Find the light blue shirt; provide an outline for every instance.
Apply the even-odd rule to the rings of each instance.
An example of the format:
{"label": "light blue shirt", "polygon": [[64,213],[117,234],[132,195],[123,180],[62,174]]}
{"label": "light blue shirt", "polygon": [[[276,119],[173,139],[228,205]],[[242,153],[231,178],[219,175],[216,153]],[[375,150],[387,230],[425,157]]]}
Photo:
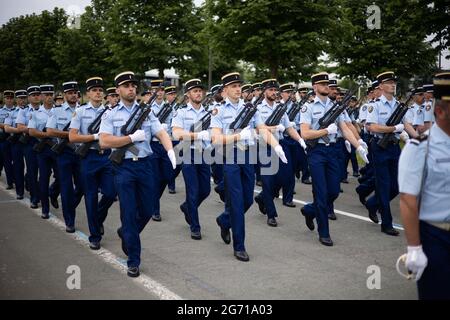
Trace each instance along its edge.
{"label": "light blue shirt", "polygon": [[[439,222],[450,222],[450,136],[445,133],[436,123],[431,128],[429,137],[430,141],[424,141],[419,143],[413,139],[404,147],[399,160],[399,171],[398,180],[399,192],[421,197],[419,212],[419,219],[424,221]],[[425,163],[425,156],[427,152],[427,143],[428,145],[428,150],[426,170],[424,169]],[[422,189],[422,181],[424,172],[425,171],[425,180]]]}
{"label": "light blue shirt", "polygon": [[[236,133],[235,131],[229,128],[231,123],[233,122],[244,107],[244,102],[241,98],[235,106],[227,97],[224,104],[216,108],[218,110],[217,114],[212,116],[211,123],[211,128],[218,128],[222,129],[223,134],[227,135]],[[249,123],[249,127],[254,129],[257,126],[264,124],[258,110]],[[251,138],[247,140],[240,141],[245,145],[255,145],[255,138]]]}
{"label": "light blue shirt", "polygon": [[57,107],[53,109],[53,112],[51,116],[48,120],[46,126],[48,128],[60,130],[62,131],[71,120],[76,108],[71,107],[66,101],[61,107]]}
{"label": "light blue shirt", "polygon": [[18,114],[21,109],[20,107],[15,107],[15,108],[11,110],[6,118],[5,117],[4,124],[5,124],[15,128],[16,127],[17,127],[16,123]]}
{"label": "light blue shirt", "polygon": [[[275,110],[277,106],[277,105],[274,101],[273,106],[269,105],[266,99],[264,99],[261,104],[258,105],[258,109],[260,116],[261,120],[265,123],[266,121],[271,115]],[[282,116],[282,117],[279,124],[281,124],[287,129],[291,127],[293,127],[292,126],[286,113]],[[273,133],[274,137],[277,138],[278,141],[284,138],[283,133],[284,132],[281,132],[277,131]]]}
{"label": "light blue shirt", "polygon": [[[348,114],[347,110],[344,110],[341,115],[341,117],[345,120],[343,121],[351,123],[352,120],[351,119],[349,115]],[[338,128],[337,137],[338,138],[343,138],[342,132],[341,132],[340,128]]]}
{"label": "light blue shirt", "polygon": [[[119,105],[110,111],[107,112],[103,115],[99,133],[104,133],[111,134],[115,136],[123,136],[121,132],[122,127],[126,124],[131,115],[139,105],[136,101],[132,107],[126,107],[121,100]],[[152,150],[150,146],[150,139],[163,129],[160,122],[152,112],[150,112],[146,120],[142,123],[141,130],[145,130],[146,139],[145,141],[137,142],[135,144],[139,151],[138,158],[143,158],[152,154]],[[128,150],[125,155],[125,159],[131,159],[137,157]]]}
{"label": "light blue shirt", "polygon": [[[313,102],[308,105],[306,103],[303,107],[301,111],[302,115],[301,114],[300,124],[309,124],[311,129],[315,130],[319,130],[320,126],[319,121],[325,114],[333,105],[333,101],[332,101],[327,97],[324,103],[316,96]],[[329,134],[328,137],[331,143],[336,142],[337,134]],[[336,119],[337,125],[346,120],[342,114]],[[317,143],[326,144],[321,137]],[[339,126],[337,131],[340,131]]]}
{"label": "light blue shirt", "polygon": [[9,108],[5,106],[4,105],[1,109],[0,107],[0,123],[4,125],[6,118],[10,115],[8,114],[14,110],[14,107]]}
{"label": "light blue shirt", "polygon": [[[391,115],[398,106],[399,105],[398,101],[394,98],[389,102],[383,94],[379,100],[373,106],[373,108],[368,109],[367,123],[371,124],[372,123],[376,124],[385,125],[387,121]],[[375,136],[379,138],[383,137],[383,133],[374,133]],[[397,139],[399,139],[399,135],[397,132],[395,135]]]}
{"label": "light blue shirt", "polygon": [[414,112],[413,125],[416,125],[423,126],[424,124],[425,106],[423,105],[418,105],[416,102],[414,105]]}
{"label": "light blue shirt", "polygon": [[[54,111],[54,108],[47,109],[42,105],[39,109],[30,113],[31,117],[28,123],[28,128],[31,129],[35,129],[39,131],[43,131],[46,127],[48,120],[52,115]],[[51,138],[54,142],[57,138]]]}
{"label": "light blue shirt", "polygon": [[424,121],[427,122],[435,122],[434,111],[434,101],[432,98],[431,100],[427,100],[424,102],[425,108],[424,113]]}
{"label": "light blue shirt", "polygon": [[[196,123],[204,116],[208,113],[202,105],[198,110],[193,107],[191,103],[188,103],[186,108],[180,109],[175,112],[172,121],[172,127],[178,127],[190,133],[191,126]],[[202,147],[207,148],[211,143],[207,141],[203,141]]]}
{"label": "light blue shirt", "polygon": [[31,118],[33,112],[39,110],[40,107],[39,106],[36,110],[31,104],[26,107],[22,109],[20,109],[18,114],[17,116],[16,123],[26,125],[24,126],[28,126],[28,124]]}
{"label": "light blue shirt", "polygon": [[102,105],[96,108],[89,102],[88,104],[80,107],[76,109],[75,113],[71,120],[70,129],[76,129],[80,132],[78,133],[84,135],[89,135],[88,128],[91,124],[106,107]]}
{"label": "light blue shirt", "polygon": [[409,107],[408,110],[405,115],[405,122],[410,123],[412,125],[414,121],[415,109],[414,105],[413,105]]}

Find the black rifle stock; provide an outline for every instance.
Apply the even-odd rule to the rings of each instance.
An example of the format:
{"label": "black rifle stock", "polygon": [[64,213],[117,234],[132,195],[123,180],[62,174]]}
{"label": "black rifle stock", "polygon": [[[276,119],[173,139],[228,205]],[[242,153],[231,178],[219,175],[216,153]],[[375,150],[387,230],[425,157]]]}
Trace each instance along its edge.
{"label": "black rifle stock", "polygon": [[[51,149],[54,152],[58,155],[59,155],[63,152],[65,147],[67,146],[69,142],[69,138],[67,137],[63,138],[60,138],[59,142],[54,145]],[[71,122],[70,120],[63,129],[62,131],[66,132],[69,131],[69,130]]]}
{"label": "black rifle stock", "polygon": [[[41,153],[44,149],[46,145],[52,146],[54,145],[52,139],[52,138],[47,137],[45,138],[40,139],[40,141],[33,146],[33,150],[38,153]],[[45,129],[44,127],[43,132],[46,132],[46,128]]]}
{"label": "black rifle stock", "polygon": [[304,96],[300,102],[296,103],[293,104],[293,105],[287,114],[288,114],[289,120],[290,122],[294,121],[296,117],[302,108],[303,106],[308,100],[314,92],[314,91],[311,90]]}
{"label": "black rifle stock", "polygon": [[258,98],[254,103],[246,103],[234,121],[231,123],[229,128],[233,130],[238,130],[243,129],[248,126],[249,123],[257,111],[257,106],[263,99],[264,98],[262,94]]}
{"label": "black rifle stock", "polygon": [[270,116],[266,119],[265,124],[267,126],[275,126],[279,125],[281,120],[283,116],[286,112],[288,103],[292,100],[291,99],[290,97],[285,103],[281,103],[277,105],[275,109]]}

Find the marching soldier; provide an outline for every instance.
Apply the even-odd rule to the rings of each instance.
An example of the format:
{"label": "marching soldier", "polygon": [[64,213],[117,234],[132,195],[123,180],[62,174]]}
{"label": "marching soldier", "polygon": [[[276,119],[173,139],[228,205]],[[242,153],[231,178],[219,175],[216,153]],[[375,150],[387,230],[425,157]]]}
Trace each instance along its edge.
{"label": "marching soldier", "polygon": [[241,89],[242,89],[242,98],[246,104],[246,102],[250,102],[253,100],[253,96],[252,85],[250,84],[244,84]]}
{"label": "marching soldier", "polygon": [[[81,159],[81,178],[83,186],[88,224],[90,232],[89,242],[91,250],[99,250],[102,237],[104,233],[103,223],[106,219],[109,209],[113,203],[116,196],[113,177],[113,169],[111,161],[109,160],[110,150],[101,150],[98,143],[99,137],[98,133],[90,133],[89,128],[94,121],[100,121],[104,113],[108,111],[106,107],[102,105],[103,95],[103,79],[99,77],[95,77],[86,80],[86,88],[89,99],[88,104],[78,108],[72,118],[70,126],[69,139],[71,143],[90,143],[92,144],[85,158]],[[102,197],[98,202],[98,190],[101,189]]]}
{"label": "marching soldier", "polygon": [[251,207],[253,200],[252,196],[255,183],[254,167],[250,163],[250,154],[249,146],[254,146],[255,142],[251,129],[256,127],[265,141],[273,147],[273,149],[280,158],[285,159],[284,151],[266,127],[257,112],[250,121],[248,126],[241,131],[232,130],[229,127],[245,106],[241,98],[241,79],[239,73],[230,73],[222,77],[223,89],[226,96],[225,104],[219,107],[218,112],[211,120],[211,129],[212,142],[218,146],[223,146],[227,154],[224,164],[225,195],[226,199],[225,210],[216,220],[221,230],[222,240],[228,245],[231,241],[229,228],[233,230],[233,240],[234,256],[241,261],[250,261],[244,244],[245,236],[245,212]]}
{"label": "marching soldier", "polygon": [[19,90],[15,92],[16,102],[16,106],[13,111],[10,112],[4,123],[5,125],[5,132],[11,134],[9,139],[11,144],[12,161],[13,167],[14,177],[17,199],[20,200],[24,198],[24,185],[25,187],[24,178],[24,157],[22,144],[18,141],[21,135],[20,131],[17,127],[17,118],[19,111],[25,108],[27,94],[26,90]]}
{"label": "marching soldier", "polygon": [[186,82],[185,87],[185,93],[189,100],[187,107],[177,111],[172,121],[172,128],[174,137],[186,143],[189,143],[190,147],[183,149],[183,160],[182,169],[186,190],[186,201],[179,207],[185,216],[186,221],[190,226],[191,234],[191,238],[195,240],[201,240],[201,229],[199,219],[198,209],[201,204],[208,196],[211,188],[210,184],[211,170],[209,164],[206,163],[203,157],[203,151],[210,145],[210,136],[208,130],[201,130],[197,132],[191,132],[191,127],[197,123],[208,114],[208,113],[201,104],[204,87],[199,79],[193,79]]}
{"label": "marching soldier", "polygon": [[253,94],[252,103],[256,101],[260,96],[262,93],[262,84],[261,82],[257,82],[252,84],[252,90]]}
{"label": "marching soldier", "polygon": [[[314,202],[301,208],[301,212],[305,217],[306,226],[311,230],[315,228],[313,220],[316,219],[318,225],[319,239],[320,243],[327,246],[333,246],[333,242],[329,233],[329,226],[328,217],[333,211],[333,202],[339,196],[340,178],[340,169],[339,164],[336,160],[342,150],[336,142],[338,127],[342,132],[343,137],[356,147],[358,152],[365,162],[368,162],[367,157],[367,151],[361,146],[347,126],[343,115],[340,114],[336,122],[331,124],[326,128],[320,129],[319,121],[331,107],[332,103],[329,97],[330,90],[328,85],[329,81],[328,75],[325,71],[312,76],[311,78],[316,96],[312,104],[303,106],[300,123],[302,136],[305,140],[311,140],[318,139],[318,143],[314,147],[310,146],[307,149],[308,162],[311,171]],[[321,138],[327,136],[330,142],[329,145]]]}
{"label": "marching soldier", "polygon": [[39,86],[30,86],[27,91],[29,105],[25,108],[19,110],[16,120],[18,130],[22,133],[22,137],[18,141],[23,144],[23,154],[24,154],[27,171],[27,178],[30,195],[30,207],[37,210],[39,201],[38,174],[38,161],[36,153],[33,149],[34,145],[37,143],[37,139],[29,136],[28,124],[32,116],[32,113],[38,111],[40,107],[41,90]]}
{"label": "marching soldier", "polygon": [[[306,154],[306,149],[302,147],[302,148],[298,149],[299,155],[298,162],[298,166],[295,172],[295,176],[300,180],[300,171],[301,173],[301,182],[304,184],[311,185],[312,183],[310,178],[310,174],[309,167]],[[301,101],[305,97],[312,88],[309,88],[305,86],[299,86],[298,92]],[[300,127],[301,111],[294,121],[298,130],[299,134],[301,135]],[[306,104],[310,103],[306,100]]]}
{"label": "marching soldier", "polygon": [[5,132],[5,125],[4,123],[10,112],[14,111],[14,91],[6,90],[3,94],[4,101],[5,105],[0,109],[0,152],[2,156],[3,160],[3,165],[5,170],[7,185],[7,190],[10,190],[14,188],[14,172],[12,162],[12,156],[11,143],[6,139],[10,136]]}
{"label": "marching soldier", "polygon": [[406,266],[417,283],[419,299],[433,299],[446,300],[450,299],[450,199],[449,195],[450,187],[450,72],[436,74],[434,81],[434,94],[436,99],[434,110],[436,121],[427,134],[417,139],[411,139],[404,148],[399,160],[399,175],[398,179],[400,194],[400,210],[408,246],[407,249]]}
{"label": "marching soldier", "polygon": [[[176,87],[174,86],[169,86],[164,89],[165,92],[166,104],[174,105],[173,106],[172,112],[170,117],[173,117],[173,111],[175,107],[176,109],[176,103],[175,99],[177,98],[177,94]],[[182,169],[182,165],[178,165],[173,173],[172,177],[168,182],[168,189],[170,194],[176,194],[176,184],[175,180],[178,176]],[[174,147],[174,149],[177,144],[178,146],[179,141],[172,141]]]}
{"label": "marching soldier", "polygon": [[55,107],[61,107],[64,102],[64,96],[59,92],[58,92],[55,97]]}
{"label": "marching soldier", "polygon": [[[51,147],[55,144],[55,140],[46,131],[46,125],[48,120],[52,115],[54,111],[53,105],[54,85],[41,85],[38,92],[36,87],[31,87],[28,89],[32,96],[40,92],[42,96],[43,105],[37,110],[30,111],[30,119],[28,123],[29,135],[39,140],[32,147],[36,153],[39,172],[39,192],[42,208],[42,213],[41,217],[44,219],[49,219],[49,197],[54,208],[58,207],[57,199],[59,194],[59,179],[56,160],[56,154],[51,151]],[[55,179],[58,183],[49,186],[52,170],[55,176]],[[36,99],[31,99],[31,103],[36,102]],[[37,146],[41,146],[41,149],[36,150]],[[32,160],[33,156],[29,158]]]}
{"label": "marching soldier", "polygon": [[115,87],[111,87],[106,89],[106,98],[107,102],[105,106],[106,107],[110,108],[110,109],[117,105],[119,101],[119,96],[116,92],[116,88]]}
{"label": "marching soldier", "polygon": [[117,232],[122,241],[122,249],[128,257],[128,277],[139,277],[141,245],[139,236],[152,216],[154,204],[158,196],[157,192],[158,187],[155,178],[155,168],[152,164],[149,157],[153,153],[149,143],[155,135],[160,140],[169,157],[173,170],[176,165],[176,160],[170,137],[152,112],[148,116],[140,128],[132,134],[124,136],[121,130],[135,110],[140,107],[136,101],[136,93],[138,82],[133,72],[125,72],[115,76],[115,83],[121,99],[118,106],[104,115],[100,127],[100,145],[102,149],[119,148],[134,143],[139,151],[137,156],[129,151],[125,153],[125,158],[120,165],[114,165],[114,181],[120,202],[120,213],[122,225]]}
{"label": "marching soldier", "polygon": [[422,134],[424,132],[428,129],[425,125],[424,118],[425,120],[425,110],[426,108],[424,104],[424,91],[423,87],[417,87],[414,91],[414,111],[413,115],[414,115],[412,124],[414,128],[418,134]]}
{"label": "marching soldier", "polygon": [[[82,198],[83,192],[80,174],[80,160],[74,151],[75,145],[67,143],[60,154],[56,157],[61,190],[61,194],[62,210],[66,226],[66,232],[71,233],[75,233],[75,223],[76,209]],[[78,106],[78,83],[74,81],[63,83],[63,90],[65,99],[65,103],[60,107],[54,109],[52,114],[49,118],[46,125],[48,133],[50,137],[58,138],[57,143],[62,143],[63,139],[69,140],[69,128],[72,117],[75,113],[75,110]]]}
{"label": "marching soldier", "polygon": [[424,92],[424,98],[425,112],[424,118],[425,126],[427,130],[430,129],[435,120],[434,117],[434,109],[433,88],[433,84],[427,84],[423,86]]}

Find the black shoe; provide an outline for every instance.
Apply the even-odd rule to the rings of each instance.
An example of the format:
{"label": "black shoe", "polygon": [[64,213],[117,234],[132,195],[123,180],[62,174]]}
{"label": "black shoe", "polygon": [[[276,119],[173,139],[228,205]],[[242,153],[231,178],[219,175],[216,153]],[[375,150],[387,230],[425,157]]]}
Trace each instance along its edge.
{"label": "black shoe", "polygon": [[155,215],[152,217],[152,221],[153,220],[157,222],[161,222],[161,220],[162,220],[160,215]]}
{"label": "black shoe", "polygon": [[250,260],[248,255],[246,251],[234,251],[234,256],[240,261],[248,262]]}
{"label": "black shoe", "polygon": [[353,174],[354,177],[359,177],[360,175],[360,174],[356,172],[354,173]]}
{"label": "black shoe", "polygon": [[266,213],[264,204],[263,199],[257,196],[254,199],[255,201],[258,205],[259,211],[264,215],[266,215]]}
{"label": "black shoe", "polygon": [[297,194],[295,190],[293,191],[293,195],[296,195]]}
{"label": "black shoe", "polygon": [[383,228],[382,226],[381,230],[382,232],[391,236],[398,236],[399,234],[399,232],[392,227],[388,228]]}
{"label": "black shoe", "polygon": [[377,215],[377,211],[375,210],[370,210],[369,208],[369,213],[368,215],[372,222],[376,223],[377,225],[379,222],[379,220]]}
{"label": "black shoe", "polygon": [[333,242],[330,237],[325,238],[319,237],[319,239],[320,243],[321,243],[326,246],[333,246]]}
{"label": "black shoe", "polygon": [[75,227],[71,226],[66,226],[66,232],[69,233],[75,233]]}
{"label": "black shoe", "polygon": [[340,193],[343,193],[343,189],[341,187],[340,189]]}
{"label": "black shoe", "polygon": [[122,230],[120,227],[118,230],[117,228],[117,233],[119,237],[121,240],[121,246],[122,250],[127,257],[128,255],[128,251],[126,246],[125,243],[124,238],[123,240]]}
{"label": "black shoe", "polygon": [[337,217],[334,212],[329,214],[328,215],[328,219],[331,220],[337,220]]}
{"label": "black shoe", "polygon": [[344,179],[340,181],[342,182],[340,183],[348,184],[348,182],[349,184],[348,179]]}
{"label": "black shoe", "polygon": [[8,185],[6,188],[6,190],[10,190],[14,189],[14,186],[12,185]]}
{"label": "black shoe", "polygon": [[104,227],[102,224],[100,227],[100,233],[103,237],[104,233]]}
{"label": "black shoe", "polygon": [[360,193],[357,191],[357,188],[356,191],[357,192],[359,197],[359,201],[365,206],[366,205],[366,201],[365,196],[364,196]]}
{"label": "black shoe", "polygon": [[225,199],[224,192],[220,190],[219,191],[219,187],[217,185],[214,189],[215,192],[218,193],[220,198],[222,202],[225,202]]}
{"label": "black shoe", "polygon": [[307,216],[304,211],[304,207],[303,207],[300,209],[302,214],[305,218],[305,223],[309,230],[313,231],[315,228],[314,222],[314,218]]}
{"label": "black shoe", "polygon": [[50,218],[49,213],[42,213],[41,216],[41,218],[46,220]]}
{"label": "black shoe", "polygon": [[29,208],[36,209],[39,207],[38,204],[33,203],[29,206],[31,207]]}
{"label": "black shoe", "polygon": [[24,198],[24,196],[22,195],[17,195],[16,199],[19,200],[23,200]]}
{"label": "black shoe", "polygon": [[176,194],[176,190],[173,190],[169,189],[169,194]]}
{"label": "black shoe", "polygon": [[140,274],[139,267],[129,267],[127,271],[127,275],[130,277],[135,278],[140,276]]}
{"label": "black shoe", "polygon": [[191,238],[194,240],[200,240],[202,239],[201,232],[191,232]]}
{"label": "black shoe", "polygon": [[277,227],[278,224],[277,223],[276,218],[270,218],[267,220],[267,224],[272,227]]}
{"label": "black shoe", "polygon": [[185,211],[183,205],[180,205],[180,209],[184,214],[186,223],[190,226],[191,224],[191,220],[189,215],[186,209]]}
{"label": "black shoe", "polygon": [[300,179],[300,172],[296,172],[295,175],[296,178],[299,179]]}
{"label": "black shoe", "polygon": [[288,203],[283,203],[283,205],[289,207],[294,208],[297,206],[292,202],[286,202]]}
{"label": "black shoe", "polygon": [[261,187],[262,185],[262,181],[256,181],[256,186],[257,186]]}
{"label": "black shoe", "polygon": [[221,237],[223,241],[227,244],[229,244],[231,243],[231,239],[230,232],[228,229],[222,227],[220,223],[219,219],[217,216],[216,221],[217,225],[220,227],[221,231]]}
{"label": "black shoe", "polygon": [[52,206],[56,209],[60,208],[59,207],[58,199],[56,198],[50,197],[50,202]]}
{"label": "black shoe", "polygon": [[89,247],[92,250],[99,250],[101,247],[100,243],[98,242],[90,242]]}
{"label": "black shoe", "polygon": [[311,185],[312,183],[310,179],[304,179],[306,180],[302,180],[303,185],[304,184]]}

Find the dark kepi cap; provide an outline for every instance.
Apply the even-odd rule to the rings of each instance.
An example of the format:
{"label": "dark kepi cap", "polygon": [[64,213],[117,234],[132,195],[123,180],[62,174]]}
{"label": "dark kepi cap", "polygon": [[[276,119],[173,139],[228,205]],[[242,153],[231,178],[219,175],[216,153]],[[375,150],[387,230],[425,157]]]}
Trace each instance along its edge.
{"label": "dark kepi cap", "polygon": [[433,93],[433,84],[427,84],[423,85],[424,92],[431,93]]}
{"label": "dark kepi cap", "polygon": [[158,79],[156,80],[151,80],[151,85],[149,86],[153,89],[156,88],[160,88],[164,89],[164,80]]}
{"label": "dark kepi cap", "polygon": [[71,91],[76,91],[78,94],[79,89],[78,84],[76,81],[71,81],[63,83],[63,92],[65,93]]}
{"label": "dark kepi cap", "polygon": [[439,100],[450,101],[450,72],[442,72],[444,73],[440,73],[436,74],[433,80],[434,96],[435,98]]}
{"label": "dark kepi cap", "polygon": [[371,85],[371,88],[374,90],[379,87],[379,82],[378,80],[374,80]]}
{"label": "dark kepi cap", "polygon": [[185,84],[185,93],[186,93],[192,89],[197,88],[199,88],[204,89],[204,88],[203,84],[202,84],[200,79],[190,79],[192,80],[188,80]]}
{"label": "dark kepi cap", "polygon": [[239,73],[238,72],[234,72],[225,75],[221,78],[223,87],[235,83],[241,83],[244,81],[242,81]]}
{"label": "dark kepi cap", "polygon": [[41,90],[39,86],[31,86],[27,88],[27,91],[28,95],[35,94],[41,94]]}
{"label": "dark kepi cap", "polygon": [[377,79],[379,83],[380,84],[386,81],[390,81],[391,80],[396,81],[398,80],[393,71],[387,71],[382,73],[377,76]]}
{"label": "dark kepi cap", "polygon": [[27,96],[27,91],[25,90],[19,90],[15,91],[15,96],[18,98],[26,98]]}
{"label": "dark kepi cap", "polygon": [[176,94],[177,93],[176,88],[176,86],[169,86],[165,88],[165,94],[174,94],[174,93]]}
{"label": "dark kepi cap", "polygon": [[351,98],[351,100],[356,101],[357,101],[357,98],[354,94]]}
{"label": "dark kepi cap", "polygon": [[302,93],[306,93],[310,90],[312,89],[305,85],[300,85],[298,89],[298,92]]}
{"label": "dark kepi cap", "polygon": [[5,90],[3,93],[3,97],[6,98],[6,97],[13,98],[14,98],[14,91],[10,90]]}
{"label": "dark kepi cap", "polygon": [[313,85],[320,83],[324,83],[328,84],[329,82],[329,76],[327,72],[321,72],[316,74],[315,74],[311,76],[311,81]]}
{"label": "dark kepi cap", "polygon": [[117,95],[116,88],[117,87],[109,87],[111,88],[107,88],[106,91],[106,96],[113,95]]}
{"label": "dark kepi cap", "polygon": [[223,87],[222,84],[218,84],[213,86],[212,86],[210,90],[213,95],[217,94]]}
{"label": "dark kepi cap", "polygon": [[252,85],[250,84],[246,84],[242,86],[241,89],[242,92],[251,92],[252,90]]}
{"label": "dark kepi cap", "polygon": [[255,90],[262,90],[262,84],[261,82],[257,82],[257,83],[252,84],[252,89]]}
{"label": "dark kepi cap", "polygon": [[267,79],[263,81],[262,82],[263,90],[265,90],[270,88],[274,88],[278,89],[279,87],[279,85],[276,79]]}
{"label": "dark kepi cap", "polygon": [[329,87],[336,87],[336,88],[338,87],[337,80],[335,79],[329,79]]}
{"label": "dark kepi cap", "polygon": [[103,88],[103,79],[100,77],[92,77],[86,81],[86,90],[88,91],[93,88],[98,87]]}
{"label": "dark kepi cap", "polygon": [[54,86],[50,84],[40,85],[40,90],[42,94],[53,94],[54,92]]}
{"label": "dark kepi cap", "polygon": [[416,95],[423,94],[424,92],[424,91],[423,87],[416,87],[418,88],[414,88],[412,91],[412,94]]}
{"label": "dark kepi cap", "polygon": [[291,84],[283,84],[279,86],[279,91],[284,92],[293,92],[294,90],[294,86]]}
{"label": "dark kepi cap", "polygon": [[119,86],[129,82],[131,82],[137,85],[139,83],[137,79],[136,78],[134,73],[130,71],[129,71],[118,74],[114,79],[116,87],[120,87]]}

